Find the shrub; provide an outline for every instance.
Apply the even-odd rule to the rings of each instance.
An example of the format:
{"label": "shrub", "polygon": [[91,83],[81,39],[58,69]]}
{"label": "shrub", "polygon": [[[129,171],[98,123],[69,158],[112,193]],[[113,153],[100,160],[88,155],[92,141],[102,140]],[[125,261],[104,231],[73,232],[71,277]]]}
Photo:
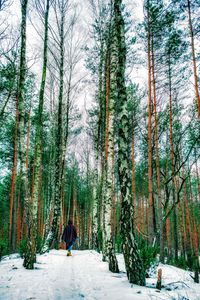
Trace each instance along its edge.
{"label": "shrub", "polygon": [[24,238],[24,240],[19,243],[19,246],[18,251],[20,255],[21,258],[24,258],[27,248],[28,238],[26,238],[28,237]]}
{"label": "shrub", "polygon": [[8,250],[8,241],[4,238],[0,238],[0,261],[2,257],[7,254]]}
{"label": "shrub", "polygon": [[183,269],[186,270],[188,269],[192,271],[194,268],[194,263],[195,259],[191,252],[188,252],[187,254],[187,258],[181,257],[183,256],[178,257],[178,261],[176,263],[174,256],[173,256],[169,259],[168,259],[167,263],[169,264]]}
{"label": "shrub", "polygon": [[101,228],[98,232],[98,245],[99,251],[102,251],[103,245],[103,240],[102,233],[103,235]]}
{"label": "shrub", "polygon": [[149,277],[149,271],[152,266],[156,264],[156,258],[159,249],[155,247],[149,246],[151,245],[146,245],[145,241],[142,241],[139,245],[140,256],[143,262],[144,270],[145,268],[146,277]]}
{"label": "shrub", "polygon": [[[25,253],[27,251],[27,247],[28,239],[26,236],[23,241],[19,243],[19,246],[18,251],[22,259],[23,257],[24,259]],[[44,244],[44,241],[41,236],[38,236],[37,243],[37,247],[36,251],[37,253],[41,253],[42,248]]]}
{"label": "shrub", "polygon": [[41,253],[42,248],[44,244],[44,241],[41,236],[38,236],[37,243],[37,248],[36,252],[39,253]]}
{"label": "shrub", "polygon": [[178,260],[178,264],[177,265],[178,267],[186,270],[188,267],[188,263],[186,259],[182,257],[179,257]]}
{"label": "shrub", "polygon": [[120,234],[116,240],[117,252],[120,253],[121,253],[122,249],[122,238]]}

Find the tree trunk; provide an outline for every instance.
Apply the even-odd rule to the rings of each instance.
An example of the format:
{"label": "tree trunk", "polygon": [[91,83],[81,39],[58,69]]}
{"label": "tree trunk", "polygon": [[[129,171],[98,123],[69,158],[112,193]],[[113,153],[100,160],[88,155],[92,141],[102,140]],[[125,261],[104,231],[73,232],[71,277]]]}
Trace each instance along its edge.
{"label": "tree trunk", "polygon": [[[170,216],[168,216],[166,220],[166,223],[164,223],[164,227],[166,228],[166,234],[168,249],[168,260],[172,259],[171,258],[172,251],[171,246],[171,237]],[[166,176],[165,180],[167,181],[168,177],[168,164],[169,160],[168,147],[168,133],[167,131],[166,142],[166,154],[167,158],[166,163]],[[167,194],[167,188],[166,186],[166,191],[165,208],[165,215],[168,215],[169,211],[169,196]]]}
{"label": "tree trunk", "polygon": [[33,265],[30,258],[31,258],[31,232],[30,228],[31,220],[31,210],[30,208],[31,204],[31,200],[29,195],[28,184],[28,171],[26,167],[26,151],[24,134],[24,94],[25,88],[26,66],[26,22],[27,10],[28,0],[23,0],[21,3],[22,18],[21,29],[21,44],[20,67],[20,73],[18,93],[18,97],[19,119],[19,131],[18,129],[19,137],[19,147],[20,167],[22,191],[24,196],[24,213],[25,215],[24,224],[28,230],[29,241],[28,241],[26,254],[25,255],[25,259],[23,264],[26,269],[32,269]]}
{"label": "tree trunk", "polygon": [[32,234],[30,244],[31,242],[31,249],[30,253],[26,253],[24,261],[29,261],[29,264],[33,266],[36,261],[36,249],[37,245],[38,225],[38,202],[39,192],[40,174],[40,170],[42,162],[42,155],[41,151],[42,147],[42,125],[43,121],[42,118],[43,112],[44,94],[45,82],[46,78],[47,56],[47,51],[48,29],[48,24],[49,4],[49,0],[47,0],[45,15],[45,28],[44,39],[43,62],[43,67],[41,84],[40,89],[39,102],[39,106],[37,119],[36,136],[35,162],[34,172],[33,176],[34,176],[33,190],[32,207],[32,221],[31,228]]}
{"label": "tree trunk", "polygon": [[[191,228],[191,224],[189,212],[188,199],[186,186],[186,182],[184,182],[184,189],[185,207],[186,223],[186,227],[187,231],[186,229],[187,237],[187,244],[189,241],[190,245],[190,249],[192,253],[193,249],[192,234]],[[183,175],[183,179],[185,176],[184,171],[184,167],[182,167]]]}
{"label": "tree trunk", "polygon": [[113,228],[114,244],[114,248],[116,243],[116,237],[115,239],[116,235],[116,201],[115,186],[115,179],[114,177],[113,190]]}
{"label": "tree trunk", "polygon": [[197,101],[198,113],[199,121],[200,119],[200,99],[198,85],[197,71],[196,66],[196,59],[195,54],[194,39],[193,30],[191,17],[190,0],[188,0],[188,9],[189,25],[190,29],[191,43],[192,49],[193,65],[194,74],[195,90]]}
{"label": "tree trunk", "polygon": [[[104,105],[102,105],[103,103],[103,74],[104,52],[104,40],[101,36],[100,39],[100,43],[101,41],[100,49],[100,53],[99,74],[99,78],[98,97],[99,113],[98,122],[97,137],[94,141],[95,163],[96,167],[95,170],[94,179],[93,200],[93,222],[92,226],[93,230],[93,247],[97,249],[99,247],[98,240],[98,233],[100,225],[100,214],[101,216],[100,202],[101,196],[100,198],[101,190],[101,183],[99,178],[98,177],[98,168],[99,154],[104,151],[103,150],[102,139],[103,141],[103,122],[104,124],[103,115],[103,111]],[[102,168],[102,163],[101,166]]]}
{"label": "tree trunk", "polygon": [[31,107],[29,110],[28,128],[27,139],[27,146],[26,161],[26,166],[28,170],[28,165],[29,151],[29,141],[30,131],[30,127],[31,113]]}
{"label": "tree trunk", "polygon": [[[185,259],[185,251],[186,241],[185,232],[184,215],[184,210],[182,206],[182,202],[180,198],[178,205],[179,205],[179,210],[180,226],[181,239],[182,249],[182,255]],[[177,186],[177,190],[179,191],[180,185],[179,179],[179,175],[178,173],[177,184],[176,182]]]}
{"label": "tree trunk", "polygon": [[175,189],[175,180],[174,175],[175,171],[174,158],[173,139],[173,125],[172,106],[172,95],[171,76],[171,71],[170,58],[170,54],[169,56],[168,66],[169,68],[169,100],[170,118],[170,137],[171,151],[171,155],[172,173],[172,193],[174,209],[173,210],[173,222],[174,238],[175,256],[175,260],[177,264],[178,262],[178,240],[177,223],[176,208]]}
{"label": "tree trunk", "polygon": [[[14,149],[13,167],[12,172],[11,189],[10,202],[9,219],[9,248],[11,249],[12,231],[12,224],[13,206],[13,200],[16,187],[17,168],[17,136],[18,118],[18,99],[16,99],[16,110],[15,127],[15,132]],[[14,250],[13,248],[12,250]]]}
{"label": "tree trunk", "polygon": [[114,137],[114,107],[116,83],[116,77],[115,75],[117,63],[117,45],[116,34],[114,34],[112,41],[112,47],[108,50],[107,63],[107,76],[106,109],[106,144],[106,188],[104,198],[104,228],[103,232],[104,248],[104,256],[108,258],[109,266],[109,270],[113,272],[119,272],[117,260],[115,254],[113,239],[111,222],[112,212],[112,192],[113,166],[113,157],[114,145],[113,141]]}
{"label": "tree trunk", "polygon": [[[134,121],[132,118],[132,184],[133,200],[133,204],[135,208],[136,211],[136,201],[135,184],[135,157],[134,159],[135,151],[135,136],[134,132],[135,130],[134,125]],[[137,218],[137,216],[135,212],[135,221]]]}
{"label": "tree trunk", "polygon": [[124,257],[127,275],[130,282],[141,285],[145,285],[145,274],[142,262],[139,255],[135,238],[134,225],[134,207],[132,199],[132,183],[129,165],[129,144],[128,140],[129,126],[129,122],[127,104],[127,97],[125,83],[125,73],[126,53],[126,49],[124,27],[124,21],[121,12],[121,0],[114,0],[114,19],[118,45],[118,58],[117,83],[117,112],[119,120],[118,131],[118,168],[120,185],[122,200],[121,227],[122,241],[123,239],[122,249]]}
{"label": "tree trunk", "polygon": [[145,209],[144,208],[145,196],[143,191],[142,196],[142,211],[141,209],[142,218],[141,222],[142,224],[141,228],[142,232],[145,232]]}
{"label": "tree trunk", "polygon": [[[196,173],[197,179],[198,193],[199,208],[200,208],[200,183],[198,170],[197,163],[196,161]],[[199,209],[198,217],[199,223],[198,221],[199,226],[198,224],[199,230],[200,233],[200,209]]]}
{"label": "tree trunk", "polygon": [[[109,119],[110,111],[109,105],[110,99],[109,100],[110,86],[110,69],[111,59],[110,57],[113,53],[110,56],[110,51],[108,49],[107,58],[107,65],[106,82],[106,135],[105,146],[105,150],[106,156],[105,154],[106,160],[106,166],[108,162],[108,151],[109,135],[109,125],[110,117]],[[108,43],[110,42],[109,40]],[[111,125],[112,127],[112,124]]]}
{"label": "tree trunk", "polygon": [[[195,214],[194,206],[193,195],[191,181],[191,177],[189,177],[190,194],[191,198],[192,213],[193,225],[193,246],[195,257],[195,262],[193,262],[194,268],[195,270],[196,268],[198,273],[199,265],[199,256],[198,239],[197,227],[196,223]],[[197,282],[199,282],[198,280]]]}
{"label": "tree trunk", "polygon": [[149,239],[150,244],[152,245],[153,241],[154,230],[153,217],[153,195],[152,174],[152,122],[151,120],[152,116],[152,112],[151,93],[152,95],[151,88],[151,60],[150,56],[151,50],[151,37],[149,15],[149,0],[148,2],[147,13],[147,17],[148,37],[148,94],[149,100],[148,109],[149,113],[148,130],[148,175],[149,195],[149,229],[148,233]]}
{"label": "tree trunk", "polygon": [[93,216],[92,221],[92,233],[93,237],[92,238],[93,243],[93,248],[97,249],[98,247],[98,155],[96,152],[95,159],[95,168],[94,179],[93,196],[93,207],[92,212]]}
{"label": "tree trunk", "polygon": [[19,243],[21,239],[21,207],[20,198],[18,195],[18,199],[17,214],[17,248],[19,245]]}
{"label": "tree trunk", "polygon": [[38,189],[39,187],[38,194],[38,218],[37,216],[38,220],[38,225],[37,236],[41,235],[40,234],[41,228],[41,203],[42,199],[41,192],[41,187],[42,171],[42,166],[40,166],[39,179],[39,185]]}
{"label": "tree trunk", "polygon": [[57,122],[57,135],[56,139],[55,172],[55,196],[53,210],[53,215],[51,227],[46,239],[43,247],[42,252],[46,252],[50,247],[57,247],[59,243],[59,224],[61,213],[61,193],[62,173],[61,175],[62,169],[62,159],[63,125],[62,107],[63,105],[63,95],[64,73],[64,23],[65,19],[63,3],[61,5],[61,20],[59,33],[60,37],[59,49],[60,51],[59,79],[60,80],[59,93],[58,115]]}
{"label": "tree trunk", "polygon": [[154,66],[154,53],[153,36],[152,39],[152,66],[153,86],[154,104],[154,108],[155,128],[155,135],[156,155],[156,160],[157,178],[158,198],[158,209],[160,236],[160,260],[163,264],[164,262],[164,245],[163,226],[163,215],[162,208],[161,189],[160,175],[159,158],[158,138],[157,121],[157,112],[156,93],[155,73]]}
{"label": "tree trunk", "polygon": [[15,253],[17,249],[17,203],[18,205],[17,199],[17,195],[16,190],[15,188],[14,199],[13,208],[12,225],[13,225],[12,228],[12,249]]}

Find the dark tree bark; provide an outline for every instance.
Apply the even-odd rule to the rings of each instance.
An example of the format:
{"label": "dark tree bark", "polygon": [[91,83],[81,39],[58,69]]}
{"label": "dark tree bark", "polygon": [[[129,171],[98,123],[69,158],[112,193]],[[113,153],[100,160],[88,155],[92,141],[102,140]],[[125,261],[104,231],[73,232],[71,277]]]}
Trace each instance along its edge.
{"label": "dark tree bark", "polygon": [[157,115],[157,108],[156,89],[155,75],[154,58],[154,51],[153,36],[152,39],[152,66],[153,86],[153,91],[154,105],[154,109],[155,129],[155,136],[156,156],[156,162],[157,178],[158,198],[158,213],[159,219],[160,239],[160,260],[163,264],[164,262],[164,245],[163,226],[163,215],[162,208],[161,189],[160,169],[159,162],[159,155],[158,138],[158,134]]}
{"label": "dark tree bark", "polygon": [[[14,197],[16,186],[17,167],[17,137],[18,119],[18,99],[16,99],[16,109],[15,128],[15,132],[14,149],[13,166],[12,170],[11,189],[10,201],[9,218],[9,247],[11,250],[12,239],[13,239],[12,235],[13,231],[13,223],[12,219],[13,213],[13,202],[16,201],[15,197]],[[15,250],[13,248],[12,246],[12,250]]]}
{"label": "dark tree bark", "polygon": [[105,183],[104,206],[104,219],[103,242],[104,246],[103,253],[105,257],[108,257],[109,266],[109,270],[117,273],[119,272],[118,265],[115,253],[113,236],[112,231],[111,219],[112,215],[112,186],[113,172],[113,168],[114,132],[114,106],[116,95],[116,72],[118,60],[117,49],[117,38],[116,31],[115,27],[108,33],[112,35],[112,44],[110,45],[111,40],[109,36],[108,43],[107,68],[107,72],[106,77],[107,77],[106,96],[106,149],[106,159],[105,168],[106,174],[105,179],[106,183]]}
{"label": "dark tree bark", "polygon": [[152,86],[151,73],[151,33],[150,26],[149,5],[149,1],[147,1],[147,21],[148,41],[148,95],[149,99],[148,108],[149,115],[148,120],[148,177],[149,197],[149,222],[148,226],[150,227],[148,229],[149,241],[152,246],[153,241],[154,229],[154,206],[153,193],[152,172],[152,98],[152,91],[151,84]]}
{"label": "dark tree bark", "polygon": [[177,222],[176,206],[175,189],[175,180],[174,176],[175,172],[174,155],[173,130],[173,122],[172,103],[172,93],[171,74],[170,55],[169,53],[168,63],[169,71],[168,75],[169,83],[169,100],[170,118],[170,137],[171,151],[171,155],[172,173],[172,193],[174,209],[173,210],[173,224],[174,234],[175,252],[175,258],[176,264],[178,261],[178,241]]}
{"label": "dark tree bark", "polygon": [[192,22],[191,13],[190,0],[188,0],[188,8],[189,26],[190,28],[191,44],[192,49],[193,65],[194,76],[195,90],[197,101],[198,113],[199,121],[200,119],[200,98],[198,84],[197,70],[196,63],[195,51],[194,42],[194,36]]}
{"label": "dark tree bark", "polygon": [[121,12],[121,0],[114,0],[114,19],[118,41],[118,59],[117,82],[117,113],[119,118],[118,133],[118,143],[119,147],[118,154],[118,167],[119,177],[122,199],[121,226],[121,231],[123,242],[122,249],[125,261],[125,264],[128,278],[130,282],[141,285],[145,285],[145,274],[142,262],[140,258],[135,238],[134,225],[134,207],[132,201],[132,188],[131,190],[132,183],[129,165],[129,145],[128,140],[129,126],[129,122],[127,106],[127,97],[125,83],[125,72],[126,52],[126,48],[124,32],[124,21]]}
{"label": "dark tree bark", "polygon": [[30,228],[31,220],[31,204],[29,192],[28,187],[28,171],[26,165],[26,154],[24,126],[24,95],[25,89],[26,67],[26,26],[27,10],[28,0],[23,0],[21,3],[22,20],[21,25],[21,43],[20,66],[20,74],[18,92],[18,98],[19,120],[19,127],[18,131],[19,137],[19,153],[20,163],[21,183],[21,187],[24,197],[24,228],[28,229],[28,234],[29,240],[27,246],[27,250],[25,254],[25,258],[23,264],[25,268],[29,269],[33,269],[33,264],[31,261],[31,232]]}
{"label": "dark tree bark", "polygon": [[41,84],[40,88],[39,101],[39,106],[37,119],[36,136],[35,158],[34,161],[34,171],[33,175],[34,181],[33,185],[32,208],[31,212],[32,214],[32,221],[31,228],[32,233],[31,246],[31,260],[33,265],[36,261],[36,249],[37,245],[38,223],[38,205],[39,191],[40,177],[40,173],[42,161],[42,138],[43,116],[44,93],[46,77],[47,59],[47,53],[48,31],[48,24],[49,6],[50,0],[47,0],[45,15],[44,41],[43,58],[43,66]]}

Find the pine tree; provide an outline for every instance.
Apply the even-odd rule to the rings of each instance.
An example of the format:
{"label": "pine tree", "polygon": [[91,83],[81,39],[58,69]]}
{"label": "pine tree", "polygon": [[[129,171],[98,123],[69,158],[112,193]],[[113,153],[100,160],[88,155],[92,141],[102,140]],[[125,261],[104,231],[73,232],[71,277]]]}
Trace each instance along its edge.
{"label": "pine tree", "polygon": [[[9,245],[11,249],[12,234],[12,230],[13,224],[12,225],[13,208],[14,192],[15,194],[17,175],[17,137],[18,119],[18,101],[16,98],[16,112],[15,129],[15,133],[14,150],[14,154],[13,165],[12,174],[11,189],[10,202],[9,219]],[[15,246],[13,247],[12,245],[12,249],[15,250]],[[16,199],[15,200],[16,202]]]}

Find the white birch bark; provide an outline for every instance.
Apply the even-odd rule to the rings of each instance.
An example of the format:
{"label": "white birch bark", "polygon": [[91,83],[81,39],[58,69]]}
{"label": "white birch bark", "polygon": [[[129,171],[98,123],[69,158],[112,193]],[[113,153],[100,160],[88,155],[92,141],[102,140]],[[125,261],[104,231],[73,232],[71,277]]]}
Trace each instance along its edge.
{"label": "white birch bark", "polygon": [[96,154],[96,166],[94,176],[93,196],[93,201],[92,218],[92,240],[93,248],[97,249],[98,247],[98,203],[99,205],[98,200],[99,200],[98,197],[98,159]]}
{"label": "white birch bark", "polygon": [[131,174],[129,164],[129,145],[128,141],[129,125],[126,88],[125,83],[125,74],[126,52],[124,25],[123,18],[121,12],[121,0],[114,0],[115,26],[117,32],[118,44],[118,61],[117,84],[117,90],[118,94],[117,101],[117,113],[119,118],[118,129],[118,167],[119,177],[122,199],[121,226],[121,231],[123,242],[122,247],[128,279],[131,283],[135,283],[141,285],[145,285],[145,274],[142,262],[140,258],[134,232],[134,207],[132,203],[132,185]]}
{"label": "white birch bark", "polygon": [[110,52],[110,66],[107,70],[110,74],[110,81],[108,101],[107,106],[108,104],[108,109],[107,113],[109,113],[109,118],[107,118],[108,123],[106,127],[108,126],[108,138],[107,147],[106,170],[106,188],[104,196],[104,221],[103,240],[104,246],[103,253],[104,251],[104,256],[108,258],[109,266],[109,270],[113,272],[119,272],[117,260],[115,254],[115,248],[113,244],[113,239],[111,225],[112,198],[112,189],[113,167],[113,150],[114,128],[114,116],[115,118],[114,106],[116,95],[116,81],[117,59],[117,39],[115,29],[113,26],[112,39],[112,44],[109,50]]}

